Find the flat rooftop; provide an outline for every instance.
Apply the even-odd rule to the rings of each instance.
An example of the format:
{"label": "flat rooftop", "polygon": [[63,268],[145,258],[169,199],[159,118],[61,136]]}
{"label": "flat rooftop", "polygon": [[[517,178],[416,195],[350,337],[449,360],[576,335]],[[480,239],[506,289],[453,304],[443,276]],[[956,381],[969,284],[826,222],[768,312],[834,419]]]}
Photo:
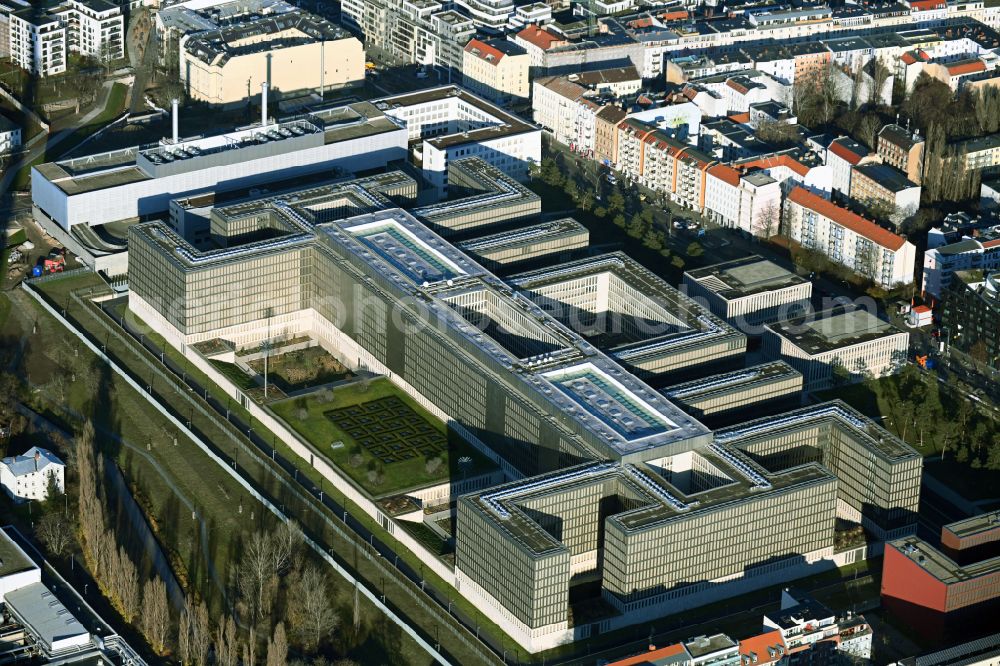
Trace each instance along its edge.
{"label": "flat rooftop", "polygon": [[661,393],[667,398],[673,401],[707,400],[713,397],[733,394],[787,379],[801,378],[801,374],[783,361],[776,361],[698,379],[664,388]]}
{"label": "flat rooftop", "polygon": [[890,542],[898,551],[944,584],[949,585],[971,581],[1000,572],[1000,557],[995,557],[966,565],[960,565],[937,549],[934,545],[915,536],[910,536]]}
{"label": "flat rooftop", "polygon": [[836,400],[803,408],[771,417],[766,417],[714,431],[714,441],[718,444],[730,445],[739,448],[741,443],[781,437],[790,432],[812,427],[821,422],[833,424],[851,433],[854,440],[883,459],[892,462],[922,457],[913,448],[840,400]]}
{"label": "flat rooftop", "polygon": [[993,531],[1000,530],[1000,511],[991,511],[945,525],[942,527],[961,538],[968,537]]}
{"label": "flat rooftop", "polygon": [[136,182],[214,167],[273,157],[302,150],[402,129],[401,125],[387,117],[370,103],[362,102],[327,110],[322,114],[264,126],[257,125],[239,128],[223,134],[185,138],[175,144],[165,138],[158,144],[139,145],[124,149],[42,164],[33,168],[69,196],[118,187]]}
{"label": "flat rooftop", "polygon": [[588,229],[572,218],[562,218],[557,220],[546,222],[479,237],[457,244],[463,251],[472,252],[493,252],[530,246],[544,240],[575,236],[584,234],[589,236]]}
{"label": "flat rooftop", "polygon": [[54,643],[76,637],[89,636],[89,632],[50,590],[44,584],[37,582],[7,593],[4,598],[8,609],[38,636],[49,651],[53,648]]}
{"label": "flat rooftop", "polygon": [[727,301],[769,291],[773,291],[808,283],[806,279],[780,266],[757,255],[746,257],[689,271],[685,274],[704,287]]}
{"label": "flat rooftop", "polygon": [[33,561],[29,559],[16,543],[8,536],[6,532],[0,529],[0,577],[20,572],[37,568]]}
{"label": "flat rooftop", "polygon": [[904,333],[890,323],[880,319],[863,308],[851,309],[836,308],[817,313],[808,319],[783,320],[766,326],[812,356],[888,336]]}
{"label": "flat rooftop", "polygon": [[456,100],[473,108],[481,117],[477,119],[479,123],[487,122],[487,126],[455,133],[423,138],[424,142],[440,150],[445,150],[454,146],[493,140],[530,132],[539,132],[540,128],[472,94],[457,86],[445,86],[384,98],[373,102],[378,109],[390,115],[397,109],[452,100]]}

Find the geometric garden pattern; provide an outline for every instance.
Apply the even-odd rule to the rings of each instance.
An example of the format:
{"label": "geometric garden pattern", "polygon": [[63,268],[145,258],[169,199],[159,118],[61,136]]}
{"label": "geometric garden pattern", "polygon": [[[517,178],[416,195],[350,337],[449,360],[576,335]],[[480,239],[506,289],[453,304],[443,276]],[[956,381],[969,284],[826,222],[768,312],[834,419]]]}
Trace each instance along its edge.
{"label": "geometric garden pattern", "polygon": [[357,442],[371,455],[386,464],[418,457],[432,457],[447,450],[447,437],[404,402],[397,395],[383,398],[346,407],[327,411],[324,415]]}

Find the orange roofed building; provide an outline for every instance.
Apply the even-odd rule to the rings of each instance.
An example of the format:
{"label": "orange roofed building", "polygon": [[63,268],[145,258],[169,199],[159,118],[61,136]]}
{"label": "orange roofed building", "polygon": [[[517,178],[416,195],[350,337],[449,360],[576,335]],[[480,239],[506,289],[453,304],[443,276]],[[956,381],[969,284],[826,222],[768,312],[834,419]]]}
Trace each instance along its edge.
{"label": "orange roofed building", "polygon": [[831,260],[846,266],[884,288],[913,283],[916,252],[914,245],[902,237],[801,187],[795,187],[786,198],[782,227],[789,238],[810,249],[823,253]]}

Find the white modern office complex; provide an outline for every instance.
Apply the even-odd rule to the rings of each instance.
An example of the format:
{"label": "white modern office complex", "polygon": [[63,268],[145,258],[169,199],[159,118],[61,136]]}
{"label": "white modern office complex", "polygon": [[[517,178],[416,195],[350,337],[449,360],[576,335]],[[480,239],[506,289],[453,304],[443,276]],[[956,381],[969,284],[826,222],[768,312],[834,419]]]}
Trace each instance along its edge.
{"label": "white modern office complex", "polygon": [[32,168],[32,199],[36,214],[67,231],[76,225],[99,226],[113,221],[134,220],[168,211],[170,199],[206,192],[231,190],[336,169],[352,172],[381,167],[407,156],[407,131],[403,125],[364,101],[293,121],[251,126],[220,135],[188,139],[164,139],[161,143],[38,165]]}
{"label": "white modern office complex", "polygon": [[974,237],[965,237],[955,242],[925,250],[922,278],[922,288],[925,294],[939,299],[943,292],[951,283],[953,274],[957,271],[978,269],[988,272],[1000,270],[1000,227],[996,227]]}
{"label": "white modern office complex", "polygon": [[528,177],[530,165],[541,161],[541,129],[456,86],[444,86],[381,99],[373,102],[386,116],[397,120],[406,127],[411,148],[421,161],[424,175],[442,196],[447,192],[448,164],[452,160],[475,156],[515,179],[523,180]]}
{"label": "white modern office complex", "polygon": [[689,296],[696,299],[704,299],[714,314],[724,319],[743,332],[760,334],[760,324],[787,318],[808,308],[812,290],[812,282],[756,255],[746,257],[685,272],[683,282]]}
{"label": "white modern office complex", "polygon": [[762,350],[767,358],[785,361],[803,375],[805,391],[814,391],[829,388],[839,382],[859,381],[866,376],[881,377],[895,372],[905,361],[909,343],[909,334],[880,319],[865,309],[848,306],[765,325]]}

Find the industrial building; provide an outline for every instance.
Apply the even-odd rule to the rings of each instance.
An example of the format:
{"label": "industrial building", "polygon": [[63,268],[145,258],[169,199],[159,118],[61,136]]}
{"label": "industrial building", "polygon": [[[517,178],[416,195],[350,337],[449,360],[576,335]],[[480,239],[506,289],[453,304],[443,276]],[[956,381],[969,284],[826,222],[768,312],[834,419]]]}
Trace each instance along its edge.
{"label": "industrial building", "polygon": [[495,270],[512,267],[525,262],[556,254],[563,255],[577,249],[587,248],[589,241],[589,231],[582,225],[571,218],[563,218],[480,237],[467,241],[457,243],[457,247],[468,254],[488,268]]}
{"label": "industrial building", "polygon": [[389,162],[406,158],[406,128],[370,104],[362,101],[292,121],[245,127],[224,134],[188,139],[164,139],[160,143],[43,164],[33,167],[31,189],[34,212],[43,225],[56,225],[66,231],[77,225],[97,226],[116,221],[135,220],[168,212],[169,200],[201,193],[241,189],[272,181],[340,169],[347,173],[385,167]]}
{"label": "industrial building", "polygon": [[696,299],[704,299],[713,313],[745,333],[759,335],[762,331],[762,324],[788,318],[808,310],[812,291],[812,282],[756,255],[746,257],[685,272],[683,282],[689,296]]}
{"label": "industrial building", "polygon": [[785,320],[765,325],[762,350],[767,358],[784,360],[804,376],[804,391],[816,391],[831,387],[838,382],[858,381],[867,375],[879,377],[894,373],[905,361],[909,343],[909,334],[880,319],[866,309],[847,306],[811,314],[807,317]]}
{"label": "industrial building", "polygon": [[528,294],[541,307],[640,376],[681,378],[695,369],[702,375],[714,368],[724,369],[739,365],[746,348],[746,337],[623,253],[617,252],[513,276],[510,283]]}
{"label": "industrial building", "polygon": [[190,33],[179,38],[179,75],[187,96],[191,99],[222,106],[246,105],[250,95],[259,96],[262,82],[286,99],[302,93],[323,92],[362,84],[365,76],[365,55],[362,43],[346,30],[324,18],[300,10],[274,15],[254,16],[247,20],[227,24],[217,29]]}
{"label": "industrial building", "polygon": [[541,129],[457,86],[444,86],[373,101],[387,115],[403,123],[408,131],[413,153],[419,160],[426,177],[443,195],[448,189],[448,164],[450,160],[466,157],[478,157],[516,180],[527,180],[530,165],[541,162]]}

